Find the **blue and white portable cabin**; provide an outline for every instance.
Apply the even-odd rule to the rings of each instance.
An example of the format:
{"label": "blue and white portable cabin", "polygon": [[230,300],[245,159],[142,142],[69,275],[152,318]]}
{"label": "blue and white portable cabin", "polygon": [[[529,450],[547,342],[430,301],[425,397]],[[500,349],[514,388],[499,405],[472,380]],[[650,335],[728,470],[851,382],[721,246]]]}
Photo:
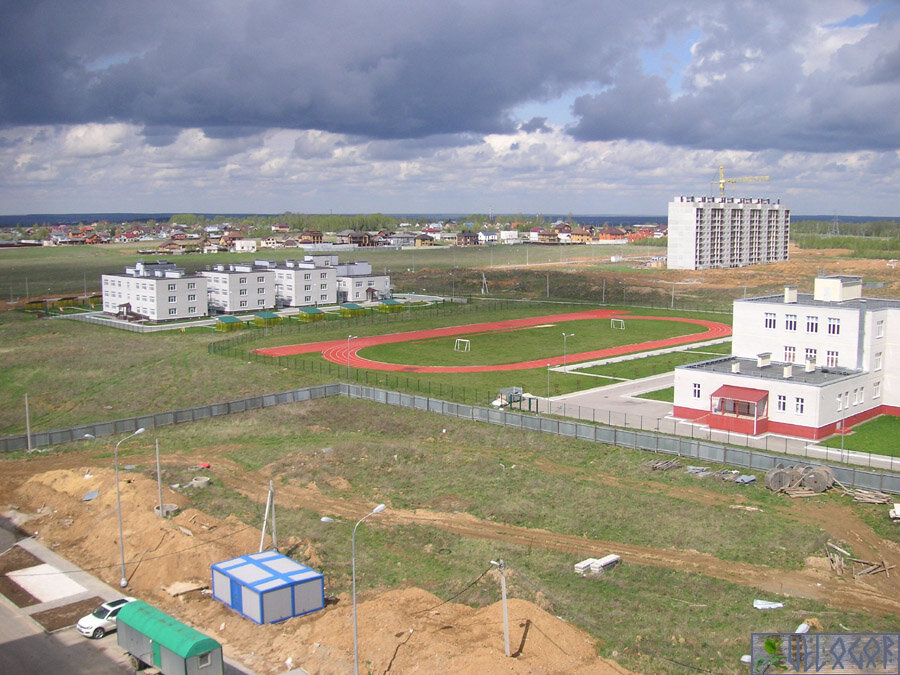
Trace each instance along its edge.
{"label": "blue and white portable cabin", "polygon": [[324,579],[321,573],[275,551],[271,550],[242,556],[211,565],[213,597],[258,624],[272,623],[324,609]]}

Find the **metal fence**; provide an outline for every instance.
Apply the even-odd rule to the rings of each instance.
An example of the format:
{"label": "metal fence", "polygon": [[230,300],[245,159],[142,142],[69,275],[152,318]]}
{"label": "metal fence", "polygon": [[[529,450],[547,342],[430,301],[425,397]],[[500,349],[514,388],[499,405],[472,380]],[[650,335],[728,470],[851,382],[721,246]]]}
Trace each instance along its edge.
{"label": "metal fence", "polygon": [[[341,394],[340,385],[328,384],[276,393],[259,395],[230,401],[108,421],[86,424],[59,430],[32,432],[30,442],[31,448],[41,448],[81,440],[87,435],[98,437],[110,435],[132,433],[139,428],[149,429],[212,418],[274,406],[333,396]],[[25,434],[0,438],[0,453],[27,450],[29,443]]]}
{"label": "metal fence", "polygon": [[616,411],[540,398],[532,400],[536,407],[535,412],[582,420],[597,424],[649,431],[668,436],[680,436],[727,446],[739,445],[743,447],[770,453],[783,453],[814,461],[846,463],[869,468],[900,472],[900,458],[861,451],[827,446],[805,439],[772,434],[757,436],[726,430],[719,430],[685,419]]}
{"label": "metal fence", "polygon": [[[66,429],[31,433],[31,448],[40,448],[80,440],[88,434],[96,437],[130,433],[142,427],[147,429],[195,421],[258,409],[339,395],[457,418],[529,431],[562,436],[584,441],[672,455],[701,463],[714,463],[763,472],[785,462],[785,456],[701,439],[667,435],[653,430],[648,430],[602,426],[592,423],[454,402],[436,398],[347,383],[333,383],[159,413],[76,426]],[[827,464],[844,486],[900,494],[900,474],[887,471],[876,471],[844,465]],[[25,434],[0,438],[0,453],[28,449],[28,440]]]}
{"label": "metal fence", "polygon": [[[771,454],[749,448],[741,448],[701,439],[667,435],[653,431],[601,426],[584,422],[544,417],[534,414],[462,404],[433,398],[356,385],[341,384],[341,393],[350,397],[440,414],[453,417],[531,431],[569,437],[579,440],[673,455],[701,463],[714,463],[763,472],[787,461],[783,454]],[[851,466],[827,464],[844,486],[900,494],[900,474],[859,468]],[[817,465],[825,462],[810,462]]]}

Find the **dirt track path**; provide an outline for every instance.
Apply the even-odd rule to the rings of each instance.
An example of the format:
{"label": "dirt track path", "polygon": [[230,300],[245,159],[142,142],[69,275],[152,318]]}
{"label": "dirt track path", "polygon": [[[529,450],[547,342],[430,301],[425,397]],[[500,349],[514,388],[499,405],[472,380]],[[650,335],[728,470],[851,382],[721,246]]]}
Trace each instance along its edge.
{"label": "dirt track path", "polygon": [[[521,527],[483,520],[466,513],[448,513],[421,509],[409,510],[391,508],[379,517],[388,524],[416,524],[434,527],[463,536],[569,553],[579,558],[617,553],[630,562],[699,573],[768,592],[817,600],[836,608],[885,615],[900,615],[900,586],[896,576],[853,580],[810,567],[797,571],[787,571],[760,564],[752,564],[721,560],[711,555],[689,550],[654,548],[556,533],[540,529]],[[361,518],[372,508],[372,504],[324,494],[316,488],[291,485],[279,485],[276,500],[285,507],[300,507],[349,520]],[[804,506],[801,517],[822,526],[833,535],[856,533],[859,543],[869,546],[890,564],[900,565],[900,546],[881,540],[873,530],[840,507],[827,511],[832,517],[837,509],[847,514],[838,521],[822,522],[822,513]],[[247,497],[262,502],[266,496],[258,490],[250,491],[246,485],[262,485],[270,478],[262,472],[249,472],[238,465],[219,458],[217,476]]]}
{"label": "dirt track path", "polygon": [[[851,576],[836,577],[828,569],[809,565],[800,571],[786,571],[764,565],[721,560],[711,555],[689,550],[656,548],[588,538],[482,520],[469,514],[391,508],[380,517],[384,522],[394,524],[416,524],[434,527],[463,536],[570,553],[576,558],[617,553],[629,562],[695,572],[768,592],[818,600],[834,608],[886,615],[900,615],[900,575],[872,575],[854,580]],[[816,524],[834,538],[851,543],[858,555],[900,566],[900,545],[884,540],[845,507],[833,504],[802,502],[779,510],[784,516]],[[306,508],[318,513],[351,520],[364,516],[372,507],[371,503],[323,493],[314,486],[278,484],[277,502],[285,508]],[[92,463],[92,459],[79,454],[42,456],[26,462],[4,462],[0,484],[0,500],[8,499],[14,489],[34,474],[55,469],[83,467]],[[258,488],[272,478],[264,471],[251,471],[217,454],[213,459],[215,475],[227,485],[257,503],[265,503],[266,491]],[[633,484],[634,489],[664,492],[701,504],[718,504],[741,501],[698,488],[670,487],[658,484]],[[598,481],[629,485],[635,482],[612,475],[598,475]],[[153,462],[153,456],[132,455],[136,462]],[[181,463],[196,463],[197,457],[180,456]],[[208,453],[202,459],[211,459]]]}

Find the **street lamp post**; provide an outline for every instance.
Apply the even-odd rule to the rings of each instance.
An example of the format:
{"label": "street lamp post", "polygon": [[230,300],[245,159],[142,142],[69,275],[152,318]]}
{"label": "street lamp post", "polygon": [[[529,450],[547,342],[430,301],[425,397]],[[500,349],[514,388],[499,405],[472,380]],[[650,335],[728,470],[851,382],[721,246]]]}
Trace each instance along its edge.
{"label": "street lamp post", "polygon": [[119,482],[118,467],[118,448],[121,443],[131,438],[144,432],[146,430],[142,427],[131,434],[125,437],[116,443],[114,450],[114,464],[117,510],[120,554],[121,572],[120,587],[127,587],[127,581],[125,565],[123,531]]}
{"label": "street lamp post", "polygon": [[349,384],[350,374],[350,343],[351,339],[358,337],[353,335],[348,335],[347,340],[347,378]]}
{"label": "street lamp post", "polygon": [[[353,615],[354,660],[354,675],[359,675],[358,638],[357,606],[356,593],[356,574],[355,551],[355,537],[357,529],[362,522],[371,516],[380,513],[386,509],[386,504],[378,504],[373,510],[358,521],[353,528],[351,538],[352,585]],[[322,517],[320,520],[325,523],[345,523],[328,517]]]}
{"label": "street lamp post", "polygon": [[550,364],[548,361],[547,366],[547,390],[548,408],[549,410],[550,388]]}
{"label": "street lamp post", "polygon": [[574,336],[574,333],[571,334],[563,332],[562,334],[564,341],[564,368],[563,369],[565,373],[567,362],[567,338]]}

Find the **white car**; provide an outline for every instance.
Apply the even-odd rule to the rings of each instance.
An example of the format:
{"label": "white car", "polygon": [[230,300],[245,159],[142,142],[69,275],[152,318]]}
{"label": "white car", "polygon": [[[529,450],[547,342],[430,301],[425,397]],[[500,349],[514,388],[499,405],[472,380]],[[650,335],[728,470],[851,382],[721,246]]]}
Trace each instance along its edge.
{"label": "white car", "polygon": [[136,599],[128,596],[105,603],[99,607],[93,612],[79,620],[76,626],[79,633],[86,637],[97,639],[101,638],[108,633],[115,631],[117,627],[116,622],[117,614],[124,605]]}

